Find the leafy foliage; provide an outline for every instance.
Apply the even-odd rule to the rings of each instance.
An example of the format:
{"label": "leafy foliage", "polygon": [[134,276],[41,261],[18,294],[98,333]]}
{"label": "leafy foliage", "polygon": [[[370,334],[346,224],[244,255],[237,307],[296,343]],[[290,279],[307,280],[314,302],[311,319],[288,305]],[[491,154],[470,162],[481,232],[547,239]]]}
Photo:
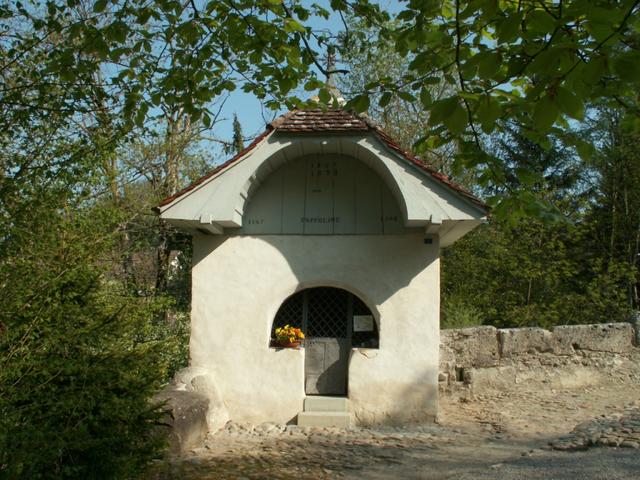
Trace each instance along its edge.
{"label": "leafy foliage", "polygon": [[[122,192],[117,158],[125,133],[120,122],[90,83],[75,91],[53,74],[39,71],[47,59],[49,45],[45,41],[31,45],[19,61],[3,63],[4,94],[0,100],[7,106],[0,115],[0,285],[0,471],[1,478],[132,478],[162,451],[163,441],[152,434],[161,411],[150,399],[177,365],[176,335],[183,333],[167,326],[158,313],[167,309],[167,299],[135,290],[117,274],[131,250],[125,239],[132,214],[118,201]],[[83,109],[82,102],[94,102],[102,108],[92,112]]]}
{"label": "leafy foliage", "polygon": [[467,309],[473,311],[475,322],[503,327],[537,326],[546,328],[560,324],[599,323],[605,321],[627,321],[630,309],[623,286],[634,273],[622,263],[606,265],[583,250],[580,243],[584,233],[567,226],[545,224],[538,221],[522,221],[515,225],[495,222],[473,232],[445,251],[443,257],[443,290],[445,319],[449,320],[451,310]]}
{"label": "leafy foliage", "polygon": [[[371,1],[331,1],[328,8],[300,1],[238,0],[195,2],[92,1],[73,0],[65,3],[5,4],[2,13],[4,28],[14,27],[15,34],[1,37],[4,68],[34,57],[33,46],[38,46],[38,62],[6,83],[0,105],[19,116],[34,110],[78,116],[95,116],[109,111],[114,132],[130,133],[133,125],[142,126],[160,111],[179,112],[208,128],[216,121],[211,102],[238,87],[259,97],[271,108],[301,106],[296,89],[314,90],[322,86],[316,72],[328,73],[319,60],[319,51],[336,36],[311,28],[315,20],[328,18],[332,12],[352,16],[357,27],[351,36],[347,28],[345,51],[366,56],[358,31],[367,33],[366,39],[373,48],[369,60],[386,45],[395,53],[379,60],[391,67],[387,74],[365,75],[347,105],[359,111],[400,105],[423,117],[416,125],[424,125],[424,112],[429,112],[424,136],[415,130],[403,141],[419,137],[416,146],[423,152],[438,151],[447,145],[457,153],[453,174],[481,166],[487,172],[481,179],[485,186],[504,181],[504,162],[487,149],[483,137],[515,124],[532,141],[548,149],[550,133],[566,145],[572,145],[586,159],[594,151],[587,142],[564,131],[571,121],[583,121],[589,104],[601,100],[628,112],[628,124],[637,124],[638,110],[635,94],[638,80],[638,2],[634,0],[603,1],[519,2],[488,0],[404,1],[394,22]],[[539,211],[545,205],[518,189],[492,200],[498,216],[525,209]],[[331,95],[323,88],[318,98],[325,103],[331,102]],[[446,86],[436,92],[434,86]]]}
{"label": "leafy foliage", "polygon": [[[409,62],[408,70],[398,81],[382,79],[366,86],[366,95],[379,95],[379,104],[389,103],[390,98],[412,99],[430,112],[429,129],[420,144],[423,150],[437,148],[452,142],[458,146],[457,164],[459,168],[471,169],[481,166],[487,169],[483,184],[502,183],[505,164],[499,156],[492,155],[485,147],[483,135],[503,131],[505,125],[514,124],[532,141],[546,148],[550,147],[548,138],[551,134],[567,145],[573,145],[586,159],[592,151],[580,138],[565,132],[571,120],[583,120],[587,105],[594,101],[607,102],[629,112],[628,122],[637,123],[638,112],[635,93],[639,76],[633,74],[640,64],[638,49],[638,28],[640,4],[634,0],[623,0],[614,2],[578,0],[566,2],[520,2],[483,0],[407,2],[397,17],[397,24],[380,28],[380,41],[394,44],[396,52]],[[538,199],[509,190],[503,197],[492,199],[492,203],[502,205],[494,214],[505,217],[507,211],[537,208]],[[439,98],[431,95],[432,85],[442,79],[451,87],[449,94]],[[362,110],[363,103],[356,97],[348,104],[357,110]]]}
{"label": "leafy foliage", "polygon": [[[549,326],[571,323],[596,323],[604,321],[627,321],[631,309],[637,308],[637,290],[638,266],[632,246],[640,230],[629,210],[615,216],[623,230],[611,229],[611,214],[617,211],[611,204],[619,197],[611,194],[611,179],[607,173],[609,166],[600,175],[589,165],[579,162],[571,152],[562,149],[544,150],[515,130],[508,135],[495,138],[494,147],[506,166],[505,189],[515,182],[525,182],[526,191],[535,198],[542,198],[556,209],[558,214],[550,217],[516,216],[494,218],[443,252],[443,325],[455,324],[468,310],[475,313],[474,321],[499,326]],[[632,156],[616,157],[613,153],[623,145],[617,142],[618,147],[609,146],[601,151],[606,165],[621,162],[628,168]],[[640,186],[632,174],[622,182],[618,177],[616,191],[623,186],[629,193],[628,202]],[[625,239],[613,251],[606,248],[610,233]],[[527,176],[515,174],[522,167],[528,172]],[[593,181],[601,192],[594,195]],[[499,190],[488,193],[500,194]]]}

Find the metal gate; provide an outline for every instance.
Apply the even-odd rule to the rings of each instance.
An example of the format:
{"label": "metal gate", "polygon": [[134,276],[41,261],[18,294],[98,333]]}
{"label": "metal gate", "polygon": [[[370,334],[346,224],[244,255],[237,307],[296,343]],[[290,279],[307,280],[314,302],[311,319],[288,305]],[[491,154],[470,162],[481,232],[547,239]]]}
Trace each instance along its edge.
{"label": "metal gate", "polygon": [[305,297],[304,302],[303,325],[305,325],[308,339],[305,343],[305,393],[312,395],[347,395],[348,364],[351,341],[351,329],[350,294],[346,291],[334,288],[315,288],[303,292]]}
{"label": "metal gate", "polygon": [[319,287],[301,291],[286,300],[278,311],[274,323],[273,329],[287,324],[301,328],[306,335],[305,346],[305,392],[311,395],[347,395],[348,362],[353,339],[359,342],[358,332],[354,339],[353,324],[353,314],[370,314],[369,310],[363,302],[348,291],[330,287]]}

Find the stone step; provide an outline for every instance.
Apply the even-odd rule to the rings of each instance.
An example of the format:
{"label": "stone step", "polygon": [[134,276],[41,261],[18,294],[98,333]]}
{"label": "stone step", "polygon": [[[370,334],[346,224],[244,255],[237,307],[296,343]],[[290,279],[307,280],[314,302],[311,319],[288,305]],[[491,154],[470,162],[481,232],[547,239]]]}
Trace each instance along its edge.
{"label": "stone step", "polygon": [[351,414],[347,412],[308,411],[306,412],[300,412],[298,415],[297,422],[299,426],[320,427],[328,427],[349,428],[351,425]]}
{"label": "stone step", "polygon": [[304,406],[303,411],[308,412],[348,412],[348,398],[344,397],[314,396],[309,396],[304,399]]}

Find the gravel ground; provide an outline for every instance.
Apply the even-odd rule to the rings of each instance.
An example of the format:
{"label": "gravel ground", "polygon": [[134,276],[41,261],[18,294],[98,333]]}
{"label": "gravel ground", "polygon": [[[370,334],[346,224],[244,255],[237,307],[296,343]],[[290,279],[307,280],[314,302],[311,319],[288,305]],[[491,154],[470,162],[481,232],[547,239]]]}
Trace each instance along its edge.
{"label": "gravel ground", "polygon": [[229,423],[225,429],[208,437],[205,445],[187,455],[157,464],[148,478],[153,480],[168,479],[202,480],[291,479],[369,479],[373,480],[410,479],[427,479],[580,480],[585,479],[640,480],[640,384],[633,379],[612,378],[610,384],[562,390],[521,386],[512,391],[488,391],[465,398],[441,398],[440,424],[398,428],[358,429],[349,430],[305,428],[272,424],[254,426]]}

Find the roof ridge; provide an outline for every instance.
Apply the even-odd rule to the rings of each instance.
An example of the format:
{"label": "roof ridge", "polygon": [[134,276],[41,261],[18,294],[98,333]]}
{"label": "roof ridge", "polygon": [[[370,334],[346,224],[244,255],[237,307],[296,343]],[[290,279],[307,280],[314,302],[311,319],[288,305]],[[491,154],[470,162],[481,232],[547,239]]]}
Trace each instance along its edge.
{"label": "roof ridge", "polygon": [[267,124],[267,126],[269,126],[274,129],[276,129],[281,125],[283,124],[285,120],[291,117],[296,113],[300,111],[302,111],[302,109],[293,109],[278,117],[272,121]]}

